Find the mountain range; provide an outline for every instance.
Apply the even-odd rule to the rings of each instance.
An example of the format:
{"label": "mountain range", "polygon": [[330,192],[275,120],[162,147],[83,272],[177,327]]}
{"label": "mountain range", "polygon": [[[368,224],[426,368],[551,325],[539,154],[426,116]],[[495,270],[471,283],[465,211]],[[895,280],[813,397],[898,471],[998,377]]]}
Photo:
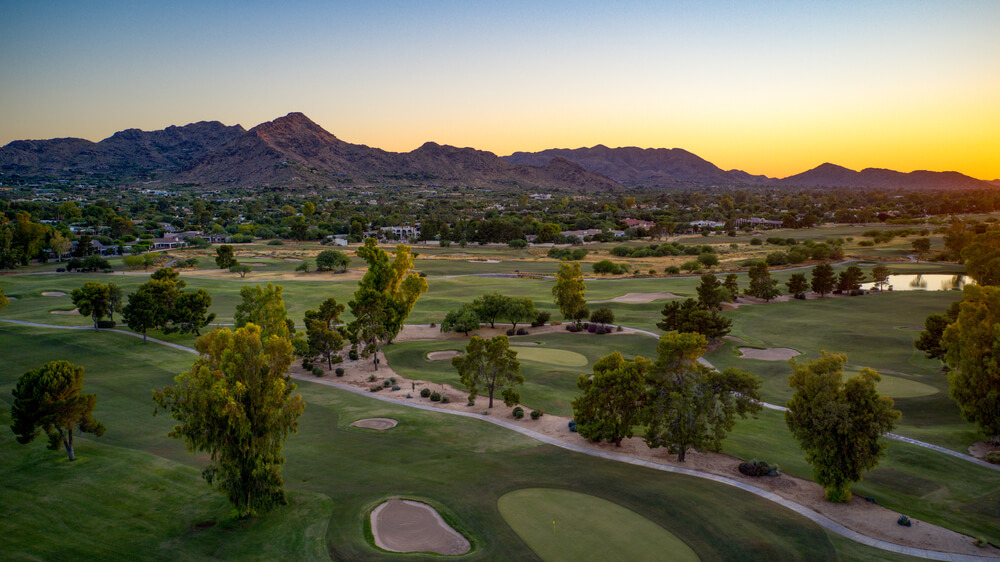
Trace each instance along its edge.
{"label": "mountain range", "polygon": [[411,152],[399,153],[342,141],[300,113],[292,113],[249,129],[212,121],[147,132],[129,128],[97,143],[83,139],[19,140],[0,148],[0,174],[41,175],[76,178],[100,173],[124,179],[154,177],[170,182],[216,185],[261,186],[384,185],[389,183],[485,187],[508,184],[522,187],[598,191],[638,187],[667,188],[715,185],[746,185],[928,189],[983,189],[1000,187],[1000,180],[986,182],[955,172],[903,172],[870,168],[859,172],[829,163],[787,178],[771,178],[738,170],[725,170],[683,149],[610,148],[603,145],[586,148],[518,152],[501,158],[490,152],[428,142]]}

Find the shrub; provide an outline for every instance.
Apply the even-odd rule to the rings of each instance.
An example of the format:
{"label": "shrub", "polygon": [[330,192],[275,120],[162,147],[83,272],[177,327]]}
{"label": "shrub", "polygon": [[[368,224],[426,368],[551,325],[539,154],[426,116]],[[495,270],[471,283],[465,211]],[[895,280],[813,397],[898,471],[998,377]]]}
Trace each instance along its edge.
{"label": "shrub", "polygon": [[594,332],[597,335],[603,335],[607,333],[607,330],[602,326],[598,326]]}
{"label": "shrub", "polygon": [[516,334],[517,335],[527,335],[528,333],[526,329],[522,328],[518,328]]}
{"label": "shrub", "polygon": [[572,420],[568,422],[568,427],[571,432],[577,432],[577,423],[574,421],[576,420]]}
{"label": "shrub", "polygon": [[434,402],[440,402],[442,398],[441,394],[437,392],[432,392],[430,395],[430,400]]}
{"label": "shrub", "polygon": [[522,419],[524,416],[524,411],[522,407],[518,406],[513,409],[512,414],[514,418],[518,419]]}
{"label": "shrub", "polygon": [[537,420],[543,415],[541,411],[539,410],[533,410],[530,415],[531,419],[533,420]]}
{"label": "shrub", "polygon": [[323,376],[324,372],[322,368],[318,367],[314,367],[311,371],[313,375],[319,377]]}
{"label": "shrub", "polygon": [[391,377],[387,380],[389,380],[390,384],[394,385],[397,383],[397,379],[395,377]]}
{"label": "shrub", "polygon": [[114,321],[108,320],[99,320],[97,323],[97,327],[101,329],[110,329],[115,328],[116,324]]}
{"label": "shrub", "polygon": [[398,385],[393,385],[391,388],[391,390],[396,391],[401,390],[401,387]]}
{"label": "shrub", "polygon": [[356,349],[351,349],[348,355],[350,360],[354,361],[358,360],[359,356],[359,355]]}
{"label": "shrub", "polygon": [[913,524],[912,523],[908,517],[909,516],[903,515],[901,514],[897,520],[898,525],[903,526],[909,527]]}
{"label": "shrub", "polygon": [[420,396],[426,398],[430,396],[432,391],[428,388],[423,388],[420,392]]}
{"label": "shrub", "polygon": [[985,461],[995,464],[1000,464],[1000,451],[991,451],[985,455]]}
{"label": "shrub", "polygon": [[442,404],[450,403],[450,398],[447,396],[442,396],[440,401],[441,401]]}
{"label": "shrub", "polygon": [[780,476],[779,466],[775,465],[769,465],[767,462],[754,459],[749,462],[744,462],[739,465],[739,471],[743,474],[756,477],[763,476]]}
{"label": "shrub", "polygon": [[284,245],[283,241],[279,239],[272,239],[267,242],[266,245],[277,246]]}
{"label": "shrub", "polygon": [[983,548],[987,547],[989,543],[988,542],[984,537],[980,536],[975,539],[974,545],[978,547]]}
{"label": "shrub", "polygon": [[516,331],[512,328],[508,329],[505,332],[507,336],[511,336],[515,335]]}
{"label": "shrub", "polygon": [[430,324],[430,328],[436,328],[437,326],[438,325],[434,322],[433,322],[431,323]]}
{"label": "shrub", "polygon": [[597,329],[597,324],[589,324],[587,327],[587,331],[590,333],[595,333]]}
{"label": "shrub", "polygon": [[367,380],[370,382],[372,382],[376,381],[376,377],[377,378],[375,374],[370,374]]}
{"label": "shrub", "polygon": [[303,368],[306,370],[311,370],[313,365],[313,364],[310,358],[303,358],[301,363]]}
{"label": "shrub", "polygon": [[370,392],[378,392],[380,391],[382,387],[378,385],[372,385],[374,386],[370,387]]}
{"label": "shrub", "polygon": [[761,239],[757,238],[753,238],[752,240],[751,238],[750,244],[754,246],[759,246],[763,245],[763,241]]}
{"label": "shrub", "polygon": [[391,386],[391,382],[388,380],[384,380],[383,382],[383,386],[387,388]]}
{"label": "shrub", "polygon": [[620,325],[618,326],[617,327],[617,332],[621,332],[623,331],[623,327]]}
{"label": "shrub", "polygon": [[539,311],[535,319],[531,324],[532,327],[537,327],[541,326],[545,324],[549,321],[551,317],[551,313],[546,311]]}
{"label": "shrub", "polygon": [[664,269],[664,273],[669,274],[679,274],[681,270],[680,271],[680,267],[676,266],[668,266]]}
{"label": "shrub", "polygon": [[335,375],[339,377],[341,377],[343,376],[345,372],[343,368],[339,367],[335,369]]}
{"label": "shrub", "polygon": [[579,329],[576,324],[568,324],[566,327],[567,331],[572,332],[570,333],[575,333],[580,330]]}
{"label": "shrub", "polygon": [[519,249],[527,247],[527,241],[524,239],[513,239],[508,244],[509,248],[515,249]]}

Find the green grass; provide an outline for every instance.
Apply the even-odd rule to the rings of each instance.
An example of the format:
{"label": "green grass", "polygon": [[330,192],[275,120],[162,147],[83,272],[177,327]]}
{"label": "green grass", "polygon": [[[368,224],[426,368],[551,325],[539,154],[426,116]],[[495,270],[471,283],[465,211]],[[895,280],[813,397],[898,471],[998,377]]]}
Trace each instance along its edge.
{"label": "green grass", "polygon": [[541,347],[519,346],[515,345],[510,348],[517,353],[517,356],[520,361],[530,361],[550,365],[562,367],[582,367],[588,365],[588,359],[579,353],[562,349],[555,349],[548,347]]}
{"label": "green grass", "polygon": [[[323,558],[314,541],[325,529],[324,552],[334,559],[384,559],[364,538],[364,513],[388,496],[420,497],[445,508],[475,547],[467,560],[532,559],[536,556],[500,516],[496,503],[505,493],[524,488],[557,488],[596,495],[623,507],[683,538],[701,559],[837,559],[839,553],[827,533],[792,512],[748,494],[706,481],[630,466],[544,446],[521,435],[482,422],[398,406],[313,383],[298,384],[307,405],[298,429],[286,442],[284,476],[292,504],[271,515],[248,522],[226,524],[227,505],[197,477],[204,460],[165,436],[173,422],[166,415],[152,416],[151,389],[170,383],[173,375],[191,363],[193,356],[111,333],[57,332],[0,325],[0,346],[6,353],[0,368],[0,412],[9,410],[11,388],[19,374],[50,359],[67,358],[86,367],[84,390],[99,394],[95,416],[109,427],[103,438],[78,438],[78,459],[69,473],[62,452],[47,451],[41,443],[17,445],[8,432],[0,435],[0,508],[6,529],[17,529],[16,544],[6,537],[5,550],[27,558],[86,558],[123,559],[169,557],[179,559],[256,558]],[[346,425],[361,417],[392,417],[401,423],[391,432],[366,432]],[[220,524],[195,533],[191,526],[207,519]],[[851,546],[870,559],[879,551]]]}
{"label": "green grass", "polygon": [[[525,379],[525,385],[518,387],[522,404],[549,413],[565,416],[572,415],[571,401],[579,392],[576,385],[580,374],[591,374],[594,361],[617,350],[630,359],[638,355],[649,357],[655,355],[656,339],[642,335],[619,334],[605,335],[557,333],[537,336],[519,336],[511,338],[511,345],[521,353],[543,357],[547,354],[568,358],[583,359],[584,363],[553,364],[527,359],[521,362],[521,373]],[[447,350],[464,351],[467,340],[417,341],[393,344],[384,348],[388,361],[395,371],[408,378],[448,384],[463,389],[456,371],[449,361],[432,361],[426,358],[428,352]],[[519,341],[538,342],[538,346],[518,346]],[[485,404],[487,398],[481,395],[476,403]]]}
{"label": "green grass", "polygon": [[498,508],[504,519],[531,548],[538,555],[547,562],[589,560],[653,560],[698,561],[698,555],[677,536],[643,517],[612,502],[589,495],[565,490],[533,488],[517,490],[504,495],[499,499]]}

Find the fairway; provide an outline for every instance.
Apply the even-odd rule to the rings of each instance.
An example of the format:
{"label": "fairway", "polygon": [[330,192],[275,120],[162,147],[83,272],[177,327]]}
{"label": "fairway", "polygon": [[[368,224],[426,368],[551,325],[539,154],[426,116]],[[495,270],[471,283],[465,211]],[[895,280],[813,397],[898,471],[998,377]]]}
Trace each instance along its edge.
{"label": "fairway", "polygon": [[588,365],[588,359],[582,354],[572,351],[539,347],[517,346],[511,346],[511,350],[516,351],[518,360],[534,361],[551,365],[569,367],[582,367]]}
{"label": "fairway", "polygon": [[498,507],[502,517],[539,557],[547,562],[589,560],[668,560],[682,562],[699,560],[697,554],[677,536],[644,517],[615,503],[591,495],[565,490],[544,488],[518,489],[499,498]]}
{"label": "fairway", "polygon": [[938,392],[936,388],[930,385],[900,377],[884,374],[880,374],[882,380],[877,385],[879,393],[884,396],[892,398],[908,398],[932,395]]}

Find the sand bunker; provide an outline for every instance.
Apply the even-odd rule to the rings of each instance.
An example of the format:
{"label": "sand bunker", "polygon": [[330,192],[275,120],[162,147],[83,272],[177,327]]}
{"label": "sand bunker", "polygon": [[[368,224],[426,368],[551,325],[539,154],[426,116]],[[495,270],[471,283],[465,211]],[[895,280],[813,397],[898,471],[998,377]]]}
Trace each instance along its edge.
{"label": "sand bunker", "polygon": [[767,361],[785,361],[801,354],[800,352],[789,348],[774,348],[760,349],[745,347],[741,347],[737,349],[741,354],[741,358],[762,360]]}
{"label": "sand bunker", "polygon": [[381,504],[371,512],[371,529],[376,546],[385,550],[396,552],[430,552],[447,555],[455,555],[467,553],[471,547],[467,539],[448,525],[435,509],[426,504],[408,500],[392,499]]}
{"label": "sand bunker", "polygon": [[487,259],[483,259],[479,260],[466,260],[471,263],[490,264],[502,263],[501,262],[501,260]]}
{"label": "sand bunker", "polygon": [[65,296],[66,294],[65,292],[57,291],[47,291],[45,292],[41,292],[42,296],[51,297],[56,297]]}
{"label": "sand bunker", "polygon": [[304,260],[300,258],[282,258],[286,261],[297,262],[301,262]]}
{"label": "sand bunker", "polygon": [[427,354],[427,358],[432,361],[447,360],[462,354],[458,351],[452,350],[446,350],[444,351],[439,351],[431,352]]}
{"label": "sand bunker", "polygon": [[50,311],[51,314],[62,315],[78,315],[80,314],[78,309],[74,309],[70,310],[56,310]]}
{"label": "sand bunker", "polygon": [[655,292],[651,293],[631,293],[610,299],[602,300],[595,300],[590,302],[597,303],[611,302],[631,304],[646,304],[660,299],[675,298],[679,298],[675,294],[663,292]]}
{"label": "sand bunker", "polygon": [[398,424],[397,420],[390,418],[365,418],[348,424],[353,427],[359,427],[380,430],[386,430],[394,427]]}

